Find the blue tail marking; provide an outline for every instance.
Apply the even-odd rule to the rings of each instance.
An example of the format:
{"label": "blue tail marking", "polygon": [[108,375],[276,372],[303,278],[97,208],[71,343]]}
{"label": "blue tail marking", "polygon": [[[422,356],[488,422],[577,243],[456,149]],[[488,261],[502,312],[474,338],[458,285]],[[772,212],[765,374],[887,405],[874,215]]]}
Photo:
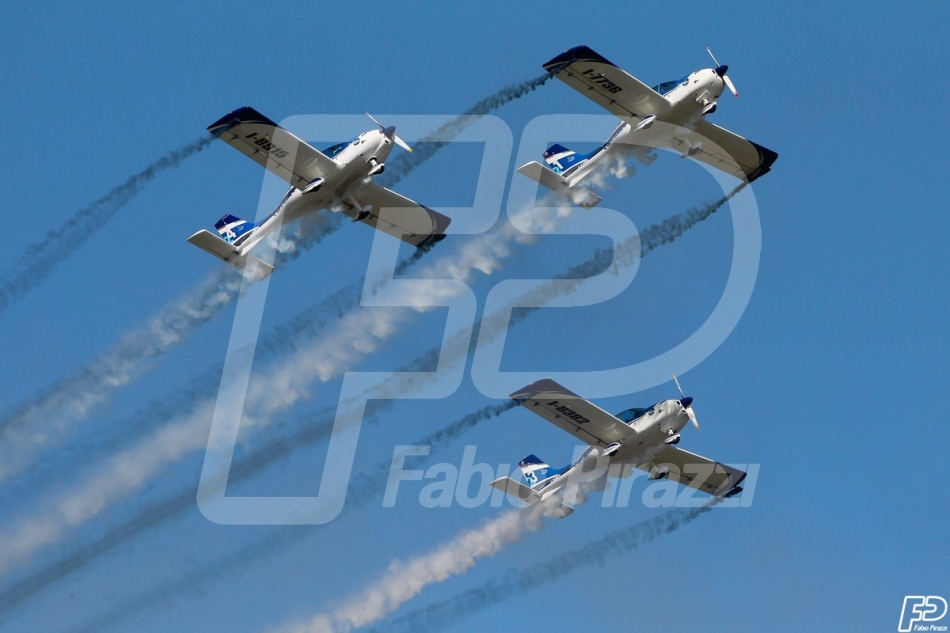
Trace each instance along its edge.
{"label": "blue tail marking", "polygon": [[554,172],[562,175],[573,167],[590,158],[602,148],[600,148],[588,154],[580,154],[560,144],[554,144],[543,153],[543,157],[549,168]]}
{"label": "blue tail marking", "polygon": [[247,234],[257,227],[254,223],[242,219],[231,214],[227,214],[217,221],[214,226],[221,237],[229,243],[233,244],[243,235]]}
{"label": "blue tail marking", "polygon": [[556,469],[552,468],[535,455],[532,454],[526,457],[519,462],[519,466],[525,479],[531,487],[566,471],[567,467],[560,469]]}

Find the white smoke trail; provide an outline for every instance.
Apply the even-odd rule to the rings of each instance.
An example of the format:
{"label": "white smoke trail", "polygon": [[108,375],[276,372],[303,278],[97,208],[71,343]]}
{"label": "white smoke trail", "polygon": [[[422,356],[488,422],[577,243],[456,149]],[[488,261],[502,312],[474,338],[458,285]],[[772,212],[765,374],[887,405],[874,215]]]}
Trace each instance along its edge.
{"label": "white smoke trail", "polygon": [[[9,454],[0,453],[0,482],[34,462],[39,447],[47,447],[74,423],[87,417],[94,407],[102,405],[110,394],[130,383],[147,371],[149,362],[172,346],[180,343],[190,331],[208,320],[235,297],[240,285],[240,277],[229,269],[218,273],[190,297],[165,310],[145,327],[125,337],[110,350],[74,375],[61,380],[0,418],[0,431]],[[405,154],[393,161],[380,183],[391,187],[434,155],[473,121],[472,116],[485,114],[527,94],[544,84],[552,75],[548,73],[534,79],[504,87],[421,140],[421,147],[413,154]],[[109,213],[114,213],[136,193],[141,185],[163,170],[175,165],[215,140],[209,137],[191,144],[158,161],[79,213],[68,226],[75,228],[83,225],[79,222],[100,221]],[[275,260],[277,267],[292,261],[342,226],[337,213],[328,220],[304,220],[297,224],[297,233],[293,240],[281,240]],[[50,234],[43,244],[32,247],[28,254],[39,256],[63,238],[65,228]],[[419,250],[402,268],[415,264],[426,251]],[[346,306],[355,307],[359,293],[346,293],[351,296]]]}
{"label": "white smoke trail", "polygon": [[[70,432],[73,425],[85,419],[114,394],[149,371],[155,359],[172,348],[183,344],[196,329],[213,318],[234,301],[240,291],[242,279],[241,272],[223,265],[216,270],[194,291],[172,302],[143,326],[125,336],[95,360],[73,375],[59,381],[0,418],[0,483],[34,463],[40,451],[49,449]],[[314,227],[310,227],[304,239],[311,245],[319,242],[339,226],[339,222],[325,221]],[[287,252],[296,252],[295,241],[288,241]]]}
{"label": "white smoke trail", "polygon": [[[111,527],[92,540],[76,545],[53,561],[5,585],[0,593],[0,621],[12,611],[37,594],[113,552],[123,544],[179,516],[195,505],[195,493],[192,485],[175,494],[153,502],[137,510],[134,516]],[[271,533],[197,571],[191,570],[184,576],[113,605],[112,609],[78,628],[85,633],[103,630],[111,623],[117,621],[189,587],[198,587],[221,573],[229,573],[291,544],[312,533],[308,531],[282,532],[277,538]],[[256,475],[271,464],[298,449],[328,439],[333,423],[334,413],[331,407],[316,412],[301,420],[297,431],[270,440],[234,460],[227,483],[243,482]],[[414,444],[428,446],[435,452],[483,421],[496,417],[518,405],[513,400],[486,406],[462,417],[446,427],[418,439]],[[344,512],[355,511],[383,492],[388,482],[391,460],[387,459],[351,479]],[[374,401],[366,407],[366,422],[372,422],[391,406],[393,401]]]}
{"label": "white smoke trail", "polygon": [[84,244],[137,195],[144,186],[165,170],[179,166],[184,160],[206,148],[215,138],[208,136],[189,143],[157,160],[142,171],[132,176],[102,197],[81,209],[59,227],[49,231],[42,242],[29,246],[16,262],[14,270],[0,278],[0,313],[21,300],[35,287],[44,281],[56,266],[64,261]]}
{"label": "white smoke trail", "polygon": [[[5,573],[39,549],[59,541],[67,534],[140,488],[170,463],[205,447],[208,435],[208,421],[212,418],[214,402],[210,400],[196,408],[195,412],[158,429],[138,444],[111,457],[77,486],[47,506],[42,515],[28,518],[0,537],[0,574]],[[255,380],[247,394],[245,417],[241,431],[245,435],[270,423],[274,417],[308,395],[308,390],[314,379],[325,382],[348,370],[392,336],[408,321],[412,310],[366,310],[349,313],[313,344],[302,348],[288,361]],[[461,246],[459,254],[441,257],[421,273],[421,277],[467,281],[477,270],[490,275],[511,252],[510,242],[523,239],[523,235],[507,223]],[[534,207],[525,212],[538,232],[555,227],[571,213],[570,207]],[[414,286],[411,296],[404,297],[406,305],[437,305],[443,291],[437,284],[421,288]]]}
{"label": "white smoke trail", "polygon": [[[78,526],[136,490],[169,463],[204,447],[207,437],[207,420],[211,418],[212,403],[208,402],[194,414],[160,429],[137,447],[124,451],[111,459],[96,476],[91,477],[57,504],[46,517],[24,521],[11,535],[0,539],[0,573],[39,548],[59,540],[67,528]],[[308,388],[313,379],[327,381],[345,371],[397,332],[408,316],[406,311],[386,310],[351,313],[314,344],[301,350],[287,363],[270,372],[264,380],[256,380],[246,399],[252,412],[244,421],[242,432],[266,425],[274,416],[308,395]],[[508,243],[522,234],[505,225],[474,240],[485,244],[480,248],[463,247],[460,255],[443,257],[435,262],[430,272],[433,277],[454,277],[464,281],[478,269],[490,274],[510,252]],[[687,211],[650,228],[626,247],[635,255],[673,240],[690,227],[705,219],[726,202],[728,195],[718,201]],[[570,209],[537,207],[530,210],[535,226],[552,227],[553,218],[565,217]],[[564,290],[543,285],[532,292],[533,305],[542,306]],[[596,256],[578,268],[603,267]],[[483,322],[482,328],[499,328],[491,314]],[[438,297],[428,297],[433,304]]]}
{"label": "white smoke trail", "polygon": [[511,570],[499,578],[446,599],[408,613],[396,619],[383,628],[387,631],[410,631],[414,633],[426,633],[443,629],[478,611],[522,595],[541,586],[555,581],[577,570],[594,565],[603,566],[611,557],[635,550],[640,546],[657,539],[676,530],[708,512],[719,502],[714,498],[707,504],[698,508],[670,510],[661,515],[637,523],[627,528],[616,530],[578,549],[560,554],[530,566]]}
{"label": "white smoke trail", "polygon": [[394,561],[384,576],[372,582],[366,589],[347,599],[326,613],[318,614],[305,620],[294,620],[269,631],[273,633],[345,633],[355,628],[366,626],[383,618],[417,595],[428,585],[439,583],[468,571],[481,559],[493,556],[510,544],[519,542],[526,532],[536,532],[542,527],[544,517],[557,516],[562,510],[560,501],[569,499],[573,505],[580,505],[588,501],[588,493],[603,487],[606,462],[603,468],[577,474],[562,489],[546,500],[518,510],[509,511],[479,527],[466,531],[427,554],[415,557],[407,562]]}
{"label": "white smoke trail", "polygon": [[477,528],[466,531],[427,554],[405,561],[393,561],[386,573],[364,590],[347,599],[327,613],[318,614],[306,620],[290,622],[270,630],[276,633],[341,633],[378,621],[418,594],[427,586],[466,572],[480,559],[494,556],[509,544],[519,542],[526,531],[536,531],[543,526],[543,512],[540,504],[525,509],[509,511]]}
{"label": "white smoke trail", "polygon": [[[187,587],[203,584],[214,578],[219,570],[234,570],[295,540],[291,538],[262,538],[233,555],[228,556],[153,591],[141,594],[105,619],[125,617],[139,608],[146,608],[158,600],[163,600]],[[19,602],[91,561],[99,551],[108,551],[117,544],[167,516],[163,509],[167,504],[161,504],[155,512],[117,527],[111,537],[104,538],[91,555],[87,555],[86,548],[25,579],[14,586],[13,602]],[[716,212],[731,196],[738,192],[741,186],[722,199],[682,212],[644,230],[640,237],[624,247],[640,249],[642,257],[662,245],[671,243],[687,230]],[[455,438],[485,419],[489,419],[509,409],[513,403],[492,406],[469,415],[418,443],[433,444]],[[611,263],[612,255],[608,252],[599,251],[587,261],[566,271],[559,278],[566,279],[595,274]],[[353,499],[364,500],[378,488],[361,476],[357,476],[351,487]],[[262,467],[270,462],[265,449],[260,457],[252,458],[250,464]],[[404,393],[410,391],[415,383],[388,386]],[[472,332],[468,330],[452,337],[449,346],[461,348],[453,343],[459,336],[470,339]],[[423,354],[421,358],[436,357],[440,350],[434,349]],[[322,424],[326,435],[332,422],[326,419]],[[11,596],[5,592],[0,597],[9,603]],[[288,441],[295,445],[300,444],[293,435]],[[306,431],[307,436],[312,438],[312,431]]]}

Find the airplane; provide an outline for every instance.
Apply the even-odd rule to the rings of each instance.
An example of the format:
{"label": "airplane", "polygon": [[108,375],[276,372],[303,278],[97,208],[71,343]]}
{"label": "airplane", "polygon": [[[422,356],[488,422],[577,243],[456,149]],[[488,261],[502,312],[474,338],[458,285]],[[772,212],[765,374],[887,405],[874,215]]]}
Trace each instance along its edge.
{"label": "airplane", "polygon": [[[709,122],[704,117],[717,109],[719,98],[726,88],[738,98],[738,92],[727,74],[728,66],[720,65],[707,46],[716,68],[695,71],[679,80],[663,82],[651,88],[586,46],[579,46],[568,50],[543,64],[543,68],[562,81],[620,118],[621,122],[604,144],[589,154],[580,154],[559,144],[553,145],[543,153],[544,165],[534,160],[517,169],[520,173],[586,208],[594,207],[601,199],[596,193],[577,185],[620,145],[635,145],[672,149],[680,152],[683,157],[692,157],[743,180],[752,181],[767,173],[777,158],[777,153]],[[654,127],[656,121],[668,124]]]}
{"label": "airplane", "polygon": [[372,177],[383,172],[394,143],[411,152],[411,148],[396,135],[394,126],[386,127],[367,114],[380,129],[363,132],[350,141],[319,151],[251,107],[242,107],[222,117],[207,128],[209,132],[292,185],[275,210],[260,223],[253,223],[228,213],[214,224],[218,235],[202,229],[188,238],[189,242],[260,280],[272,274],[273,266],[248,254],[266,235],[282,225],[323,209],[340,212],[420,248],[427,248],[444,238],[451,219],[372,182]]}
{"label": "airplane", "polygon": [[[536,381],[511,394],[511,399],[589,445],[579,458],[564,468],[554,469],[533,454],[524,458],[519,465],[527,485],[508,477],[496,479],[491,486],[530,504],[547,501],[581,472],[591,472],[598,458],[609,458],[609,464],[629,465],[649,473],[649,480],[668,479],[717,497],[728,498],[741,492],[746,472],[675,447],[681,440],[680,432],[690,421],[699,429],[698,421],[692,406],[693,398],[685,396],[678,380],[673,376],[682,399],[664,400],[646,408],[634,408],[612,415],[551,379]],[[573,507],[556,498],[550,501],[552,515],[561,518],[573,512]]]}

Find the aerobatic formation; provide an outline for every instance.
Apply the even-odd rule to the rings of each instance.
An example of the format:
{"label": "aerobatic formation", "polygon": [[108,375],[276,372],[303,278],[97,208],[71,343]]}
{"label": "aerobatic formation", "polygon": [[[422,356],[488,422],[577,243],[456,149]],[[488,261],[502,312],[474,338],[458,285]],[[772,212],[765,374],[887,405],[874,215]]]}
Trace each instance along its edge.
{"label": "aerobatic formation", "polygon": [[[367,115],[375,127],[320,151],[251,106],[240,107],[210,124],[207,136],[177,149],[77,213],[67,226],[84,228],[87,237],[137,194],[146,182],[220,139],[290,185],[268,215],[254,222],[230,213],[186,240],[229,265],[217,268],[197,293],[178,301],[77,374],[59,382],[0,419],[5,451],[0,457],[0,481],[15,482],[29,471],[32,484],[49,485],[63,464],[42,464],[42,452],[64,437],[68,426],[84,418],[149,369],[151,360],[176,345],[238,298],[249,283],[261,282],[329,234],[362,223],[414,246],[416,250],[396,266],[396,277],[412,266],[433,265],[419,277],[466,282],[468,273],[497,269],[521,234],[516,221],[489,229],[454,255],[426,256],[434,247],[441,254],[454,245],[442,240],[462,223],[390,189],[477,118],[558,79],[621,119],[608,139],[586,155],[556,143],[516,170],[532,189],[546,188],[558,202],[540,211],[599,205],[603,170],[624,161],[630,148],[666,149],[735,179],[731,192],[634,233],[542,285],[534,303],[502,322],[486,307],[478,325],[478,339],[494,337],[609,266],[628,266],[707,218],[747,184],[769,172],[778,154],[707,121],[725,92],[739,95],[723,64],[716,66],[649,87],[587,46],[577,46],[542,64],[543,75],[502,88],[410,147],[393,126]],[[548,377],[503,386],[510,394],[420,439],[412,448],[437,449],[486,421],[522,406],[586,444],[568,465],[555,469],[532,453],[519,462],[521,480],[491,470],[478,494],[518,506],[405,565],[395,565],[363,594],[314,619],[307,630],[348,630],[380,620],[427,585],[460,573],[545,523],[544,518],[570,516],[592,486],[592,471],[632,486],[636,473],[678,492],[708,494],[688,512],[676,510],[596,544],[596,551],[628,550],[694,519],[731,496],[736,504],[748,499],[755,477],[740,469],[679,448],[682,433],[690,423],[700,428],[692,402],[673,375],[679,397],[612,414]],[[178,393],[142,407],[132,418],[92,440],[123,449],[57,494],[58,502],[0,534],[0,576],[56,544],[157,478],[169,463],[209,447],[207,426],[223,369],[215,365]],[[292,356],[261,381],[268,386],[247,398],[259,432],[298,399],[309,397],[309,382],[343,376],[399,327],[385,315],[376,320],[356,308],[370,284],[364,278],[313,305],[260,340],[255,361]],[[26,602],[127,542],[195,507],[195,491],[190,483],[168,497],[153,500],[94,539],[78,543],[0,588],[0,621]],[[237,569],[312,532],[269,533],[174,580],[132,596],[89,622],[82,630],[98,630],[196,587],[224,571]],[[276,434],[260,447],[240,453],[218,484],[246,480],[275,460],[304,445],[333,440],[333,406],[307,416],[296,434]],[[466,362],[473,330],[464,328],[405,364],[368,402],[362,419],[379,423],[393,393],[417,387],[436,373],[418,371],[418,367]],[[29,251],[39,262],[17,277],[0,281],[0,310],[20,299],[86,238],[68,244],[68,231],[59,229]],[[350,512],[382,492],[386,506],[398,451],[392,459],[361,470],[344,489]],[[563,555],[563,572],[594,560],[587,549]],[[300,230],[292,248],[277,247],[283,226],[298,222]],[[516,585],[523,591],[552,575],[532,573]],[[79,450],[69,458],[70,472],[95,455]],[[311,225],[301,221],[325,212],[333,219]],[[485,605],[503,593],[479,590]],[[457,610],[471,604],[464,596],[448,605]]]}
{"label": "aerobatic formation", "polygon": [[[218,236],[203,229],[187,240],[259,280],[269,276],[274,267],[249,253],[266,235],[305,215],[325,210],[341,213],[425,250],[443,239],[451,219],[371,181],[384,171],[394,144],[411,153],[412,149],[389,127],[367,114],[378,127],[320,152],[249,106],[227,114],[208,127],[208,131],[292,185],[271,215],[256,224],[229,214],[214,223]],[[777,158],[777,153],[707,121],[726,89],[738,98],[738,92],[723,66],[706,47],[716,66],[649,87],[585,45],[567,50],[542,65],[546,71],[621,119],[606,143],[584,155],[556,143],[543,152],[543,163],[531,160],[517,171],[584,209],[599,204],[601,197],[580,184],[624,145],[668,149],[697,160],[748,183],[767,173]],[[550,379],[540,380],[511,393],[512,399],[590,446],[572,464],[556,470],[532,454],[519,463],[526,484],[504,476],[491,485],[527,503],[548,502],[549,516],[566,517],[574,508],[558,497],[575,474],[591,469],[590,462],[607,458],[614,476],[628,476],[633,468],[648,471],[650,480],[666,478],[722,499],[741,493],[745,472],[678,448],[680,432],[689,420],[698,428],[691,397],[663,401],[646,408],[630,408],[614,416]]]}

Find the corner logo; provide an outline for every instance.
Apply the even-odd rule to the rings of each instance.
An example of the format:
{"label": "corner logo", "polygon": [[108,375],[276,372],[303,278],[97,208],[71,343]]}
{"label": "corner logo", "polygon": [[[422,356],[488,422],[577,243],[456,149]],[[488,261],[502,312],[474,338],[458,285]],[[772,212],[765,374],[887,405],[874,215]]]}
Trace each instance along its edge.
{"label": "corner logo", "polygon": [[945,598],[938,596],[905,596],[899,624],[897,630],[901,633],[908,633],[912,631],[948,631],[948,625],[914,625],[914,622],[933,622],[941,620],[946,616],[948,609],[948,604]]}

